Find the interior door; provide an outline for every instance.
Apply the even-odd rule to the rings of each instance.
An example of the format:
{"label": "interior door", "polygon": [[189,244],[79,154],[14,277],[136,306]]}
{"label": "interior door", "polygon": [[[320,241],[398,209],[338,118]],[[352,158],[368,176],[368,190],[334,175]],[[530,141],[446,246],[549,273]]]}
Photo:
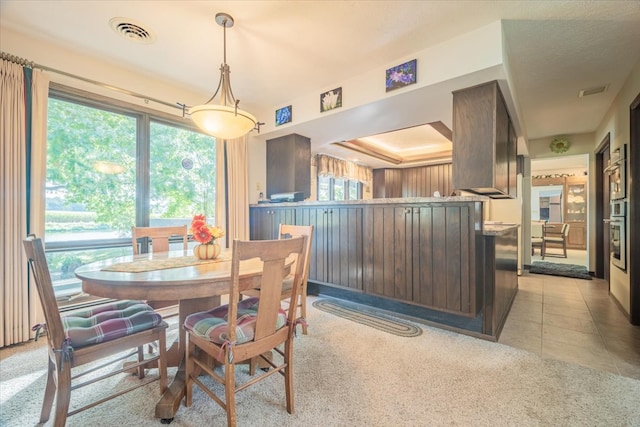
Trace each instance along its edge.
{"label": "interior door", "polygon": [[610,157],[609,138],[608,133],[596,150],[596,222],[596,262],[595,275],[608,281],[609,283],[610,255],[610,231],[608,222],[610,217],[610,206],[609,177],[603,170],[608,166]]}

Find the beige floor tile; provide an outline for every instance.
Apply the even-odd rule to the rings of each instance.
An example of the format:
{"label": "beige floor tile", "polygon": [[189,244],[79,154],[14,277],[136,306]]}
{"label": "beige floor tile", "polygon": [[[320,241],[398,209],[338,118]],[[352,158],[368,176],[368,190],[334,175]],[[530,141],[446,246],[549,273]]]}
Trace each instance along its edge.
{"label": "beige floor tile", "polygon": [[598,328],[597,328],[595,323],[590,319],[583,319],[564,316],[555,314],[545,313],[543,316],[543,324],[556,327],[567,329],[574,331],[597,335],[599,334]]}
{"label": "beige floor tile", "polygon": [[582,308],[570,307],[560,304],[548,304],[543,304],[543,314],[549,313],[550,314],[554,314],[577,318],[590,320],[592,317],[590,312],[586,307]]}
{"label": "beige floor tile", "polygon": [[543,339],[542,346],[542,352],[541,354],[543,358],[552,358],[578,364],[596,369],[618,374],[619,371],[612,358],[604,348],[591,347],[580,346],[552,340]]}
{"label": "beige floor tile", "polygon": [[508,330],[503,330],[501,334],[498,342],[507,345],[534,353],[540,355],[542,350],[542,343],[541,334],[535,335],[525,335],[519,332],[515,332]]}
{"label": "beige floor tile", "polygon": [[572,345],[605,350],[604,342],[599,334],[581,332],[549,325],[543,323],[542,327],[543,337],[543,341],[550,340],[561,342]]}

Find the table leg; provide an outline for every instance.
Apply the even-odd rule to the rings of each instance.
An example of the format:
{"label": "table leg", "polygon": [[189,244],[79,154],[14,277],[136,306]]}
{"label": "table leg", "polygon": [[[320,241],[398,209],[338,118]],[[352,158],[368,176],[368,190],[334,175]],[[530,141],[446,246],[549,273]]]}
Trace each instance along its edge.
{"label": "table leg", "polygon": [[[168,366],[175,366],[179,365],[178,370],[171,384],[156,405],[156,417],[169,422],[173,419],[185,394],[185,362],[186,334],[182,326],[187,316],[190,314],[201,311],[205,311],[220,305],[220,296],[213,296],[213,297],[193,299],[182,299],[179,303],[179,337],[177,342],[172,345],[168,352],[167,356],[171,361],[178,360],[181,362]],[[170,350],[171,356],[168,355]]]}

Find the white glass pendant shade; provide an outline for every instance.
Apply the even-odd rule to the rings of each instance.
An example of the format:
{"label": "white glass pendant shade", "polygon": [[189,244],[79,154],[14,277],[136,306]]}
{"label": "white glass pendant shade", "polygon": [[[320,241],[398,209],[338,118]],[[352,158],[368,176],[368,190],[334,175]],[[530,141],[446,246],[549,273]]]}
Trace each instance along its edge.
{"label": "white glass pendant shade", "polygon": [[241,137],[247,134],[256,126],[257,120],[254,116],[249,113],[234,107],[214,104],[205,104],[189,108],[189,113],[191,118],[198,127],[208,134],[220,139],[233,139]]}

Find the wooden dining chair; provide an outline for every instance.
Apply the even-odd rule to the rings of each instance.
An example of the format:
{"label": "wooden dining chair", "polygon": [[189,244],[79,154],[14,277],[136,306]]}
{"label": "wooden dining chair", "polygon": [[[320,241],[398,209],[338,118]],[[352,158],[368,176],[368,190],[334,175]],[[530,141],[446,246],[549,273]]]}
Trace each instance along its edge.
{"label": "wooden dining chair", "polygon": [[[41,331],[46,332],[48,344],[48,373],[40,419],[40,425],[49,420],[54,399],[56,403],[53,425],[57,427],[64,426],[68,417],[155,381],[159,380],[161,394],[167,389],[166,343],[166,331],[167,325],[151,307],[139,301],[116,301],[61,316],[57,305],[50,274],[41,239],[31,235],[22,241],[31,273],[31,278],[37,289],[44,313],[46,324],[33,326],[37,337]],[[104,389],[105,397],[69,412],[71,391],[92,384],[100,385],[102,380],[130,370],[136,371],[140,380],[130,387],[110,394]],[[159,351],[157,355],[144,360],[143,345],[158,341]],[[105,368],[136,354],[138,361],[119,369]],[[145,378],[145,368],[153,363],[158,365],[158,376]],[[74,368],[100,360],[100,365],[78,373],[72,372]],[[122,354],[132,349],[128,354]]]}
{"label": "wooden dining chair", "polygon": [[[300,290],[305,262],[306,236],[296,238],[279,240],[247,241],[233,240],[229,304],[217,307],[205,312],[191,314],[185,319],[184,326],[187,333],[186,364],[186,407],[192,406],[194,383],[226,411],[228,427],[236,426],[235,394],[249,386],[278,373],[284,376],[287,412],[294,413],[293,386],[293,340],[296,324],[296,304],[289,304],[285,311],[281,306],[281,297],[287,257],[293,256],[297,258],[290,298],[295,301]],[[241,262],[256,258],[262,261],[260,296],[240,300],[239,272]],[[259,356],[273,368],[256,376],[240,385],[236,384],[235,370],[238,363],[247,361]],[[224,386],[224,398],[218,395],[204,384],[199,377],[203,372]],[[210,360],[224,366],[224,373],[220,375],[214,372]],[[279,355],[268,358],[274,352]],[[278,348],[283,343],[285,348]]]}
{"label": "wooden dining chair", "polygon": [[542,248],[544,233],[544,228],[546,221],[542,220],[532,220],[531,223],[530,234],[531,232],[531,255],[535,255],[535,248],[539,247],[542,255]]}
{"label": "wooden dining chair", "polygon": [[[160,252],[168,252],[170,249],[170,239],[173,237],[182,237],[182,250],[188,250],[188,239],[187,224],[180,226],[144,227],[132,226],[132,242],[133,254],[136,255],[141,252],[142,245],[147,244],[147,252],[159,253]],[[149,305],[158,311],[165,317],[174,316],[178,314],[178,301],[146,301]]]}
{"label": "wooden dining chair", "polygon": [[[570,224],[564,222],[559,232],[549,230],[545,230],[542,246],[541,253],[543,261],[546,256],[551,256],[567,258],[567,246],[568,236],[570,228]],[[549,244],[556,245],[562,245],[563,254],[549,253],[547,251]]]}
{"label": "wooden dining chair", "polygon": [[[297,317],[301,323],[303,335],[308,333],[308,327],[306,322],[307,290],[307,285],[309,268],[310,256],[312,245],[314,226],[310,225],[306,226],[298,225],[280,224],[278,233],[279,239],[290,238],[304,236],[308,236],[305,249],[305,263],[303,271],[303,281],[300,290],[298,300],[295,304],[297,310],[299,307],[300,313]],[[290,275],[284,279],[281,300],[288,300],[291,304],[291,291],[293,283],[293,276]],[[246,296],[259,296],[259,289],[251,289],[241,292]],[[291,269],[295,272],[295,264]]]}

